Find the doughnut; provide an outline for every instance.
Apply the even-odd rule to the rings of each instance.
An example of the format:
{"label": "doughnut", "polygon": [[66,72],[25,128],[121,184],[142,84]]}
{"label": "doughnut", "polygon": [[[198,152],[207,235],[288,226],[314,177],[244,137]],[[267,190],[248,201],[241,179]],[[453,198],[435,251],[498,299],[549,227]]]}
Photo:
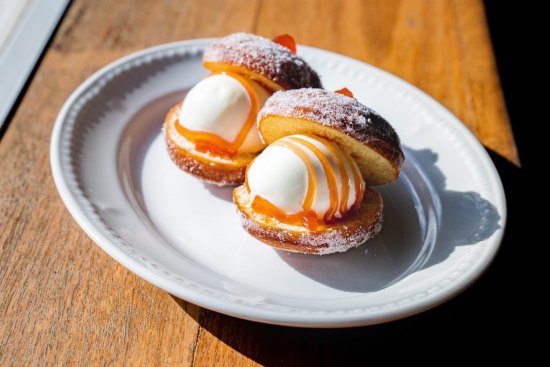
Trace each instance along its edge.
{"label": "doughnut", "polygon": [[259,135],[256,124],[257,113],[274,91],[292,88],[321,87],[320,78],[303,59],[293,53],[293,39],[288,35],[279,41],[286,46],[259,36],[243,33],[236,33],[223,38],[207,47],[203,56],[203,65],[213,73],[194,86],[187,94],[184,100],[171,108],[164,121],[164,134],[170,158],[182,170],[205,182],[222,186],[239,184],[243,183],[246,167],[265,146]]}
{"label": "doughnut", "polygon": [[245,173],[245,183],[234,190],[233,197],[243,228],[255,238],[273,247],[287,251],[317,254],[327,254],[346,251],[363,243],[377,234],[382,229],[383,213],[383,197],[369,187],[388,184],[397,179],[404,157],[397,134],[388,122],[374,111],[349,96],[320,89],[300,89],[276,92],[266,103],[258,115],[259,134],[269,146],[251,162]]}

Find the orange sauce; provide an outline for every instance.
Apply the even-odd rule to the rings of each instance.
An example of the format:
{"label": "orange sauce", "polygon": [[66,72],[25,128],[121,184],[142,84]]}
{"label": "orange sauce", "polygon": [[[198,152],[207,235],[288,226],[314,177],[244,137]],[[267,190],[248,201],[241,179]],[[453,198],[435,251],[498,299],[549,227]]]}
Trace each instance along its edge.
{"label": "orange sauce", "polygon": [[[316,139],[324,145],[324,146],[335,159],[335,160],[340,172],[342,181],[342,191],[339,209],[341,214],[346,213],[348,209],[347,204],[349,193],[350,187],[348,174],[343,161],[348,159],[340,149],[335,149],[334,145],[329,143],[325,140]],[[303,134],[313,139],[317,138],[313,134]],[[349,164],[352,165],[351,161]],[[357,193],[357,187],[356,190]]]}
{"label": "orange sauce", "polygon": [[320,224],[316,213],[312,210],[307,211],[305,210],[295,214],[286,214],[267,200],[264,199],[257,195],[252,202],[252,207],[255,212],[264,214],[270,217],[275,218],[281,222],[292,225],[299,225],[304,226],[313,231],[319,229]]}
{"label": "orange sauce", "polygon": [[[352,210],[358,209],[363,199],[365,189],[365,185],[361,180],[361,174],[352,157],[348,153],[341,149],[336,149],[334,144],[331,144],[325,140],[317,139],[318,141],[322,143],[325,147],[335,159],[341,173],[342,179],[342,199],[340,205],[340,211],[343,216],[348,210],[347,201],[348,199],[350,186],[349,181],[350,179],[345,168],[344,161],[347,161],[349,166],[350,166],[353,174],[353,183],[355,190],[355,199],[351,209]],[[315,140],[316,136],[312,134],[303,134]]]}
{"label": "orange sauce", "polygon": [[343,89],[336,90],[335,93],[338,93],[349,97],[354,98],[354,96],[352,92],[347,88],[341,88]]}
{"label": "orange sauce", "polygon": [[275,42],[289,49],[292,53],[296,54],[297,50],[296,43],[293,37],[287,34],[283,34],[278,36],[277,36],[272,40]]}
{"label": "orange sauce", "polygon": [[306,153],[297,145],[291,142],[285,141],[277,141],[271,145],[277,146],[276,145],[288,148],[294,153],[300,157],[304,163],[305,163],[308,175],[308,186],[304,200],[302,206],[305,212],[309,211],[312,209],[314,197],[317,190],[317,181],[315,171],[313,164]]}
{"label": "orange sauce", "polygon": [[326,176],[329,190],[329,196],[330,202],[329,209],[325,215],[324,218],[325,221],[329,221],[333,220],[335,214],[338,209],[338,196],[337,181],[336,174],[333,169],[331,163],[326,155],[318,148],[310,142],[304,139],[296,137],[290,137],[289,139],[296,142],[300,143],[309,149],[318,158],[322,165]]}
{"label": "orange sauce", "polygon": [[363,199],[364,194],[365,190],[365,186],[361,179],[361,174],[356,164],[351,164],[353,163],[353,159],[347,152],[343,151],[345,155],[349,162],[353,172],[356,196],[355,201],[353,205],[352,210],[357,210],[360,206]]}
{"label": "orange sauce", "polygon": [[[322,143],[334,159],[342,177],[342,198],[339,203],[336,173],[327,155],[314,144],[307,140],[296,136],[288,137],[284,140],[278,140],[271,145],[276,146],[281,146],[289,149],[303,161],[306,166],[308,177],[308,185],[305,197],[302,203],[302,211],[292,214],[287,214],[265,199],[256,195],[251,205],[253,210],[258,213],[275,218],[281,222],[292,225],[301,225],[313,231],[322,228],[323,224],[333,222],[336,218],[335,214],[338,210],[343,217],[348,212],[347,203],[350,187],[350,180],[344,163],[346,159],[354,174],[355,200],[350,210],[355,210],[360,207],[363,197],[365,188],[361,180],[360,172],[349,155],[328,142],[312,134],[303,134]],[[312,208],[318,184],[314,166],[304,148],[304,147],[312,152],[320,161],[326,177],[329,190],[330,202],[329,208],[323,218],[319,219]],[[245,185],[250,193],[247,171],[245,178]]]}
{"label": "orange sauce", "polygon": [[[255,124],[257,115],[259,108],[259,99],[257,94],[246,79],[237,74],[226,72],[223,73],[235,79],[241,83],[245,89],[248,95],[251,104],[249,113],[234,141],[230,142],[213,133],[201,131],[196,131],[185,128],[180,123],[176,123],[176,128],[179,134],[195,144],[195,149],[204,152],[208,152],[215,155],[228,156],[234,156],[246,138],[248,134]],[[215,71],[212,75],[221,74]]]}

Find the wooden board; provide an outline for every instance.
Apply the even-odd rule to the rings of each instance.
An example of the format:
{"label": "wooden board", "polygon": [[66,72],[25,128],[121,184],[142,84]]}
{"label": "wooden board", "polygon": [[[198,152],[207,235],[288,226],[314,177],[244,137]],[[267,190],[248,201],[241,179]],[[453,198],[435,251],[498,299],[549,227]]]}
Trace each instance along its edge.
{"label": "wooden board", "polygon": [[[141,1],[74,0],[0,144],[0,365],[112,365],[267,365],[322,364],[343,360],[340,348],[353,338],[368,338],[374,327],[347,331],[311,331],[262,325],[221,315],[174,298],[130,273],[101,251],[77,226],[64,207],[54,187],[49,168],[49,141],[54,119],[68,95],[95,70],[128,53],[157,44],[184,39],[220,36],[237,31],[251,31],[270,37],[282,33],[292,34],[301,43],[334,51],[365,61],[389,71],[416,85],[437,99],[458,116],[486,146],[515,163],[518,159],[498,79],[481,1],[394,0],[366,1],[261,0]],[[365,358],[364,352],[347,350],[345,358]],[[397,325],[412,325],[407,321]]]}

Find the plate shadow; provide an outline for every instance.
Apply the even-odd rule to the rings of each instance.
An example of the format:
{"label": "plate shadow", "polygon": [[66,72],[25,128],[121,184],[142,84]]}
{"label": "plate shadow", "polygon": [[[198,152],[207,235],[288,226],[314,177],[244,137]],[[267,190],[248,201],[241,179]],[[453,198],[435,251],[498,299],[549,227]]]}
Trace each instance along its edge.
{"label": "plate shadow", "polygon": [[[417,187],[417,191],[434,190],[440,201],[434,210],[439,211],[437,236],[431,248],[427,249],[417,239],[411,240],[422,228],[415,230],[405,223],[399,221],[400,211],[411,210],[404,207],[412,203],[400,204],[399,192],[390,186],[381,190],[385,201],[384,215],[385,219],[385,226],[379,235],[365,244],[344,253],[320,256],[315,256],[293,253],[277,250],[278,255],[293,268],[311,279],[335,289],[352,292],[374,292],[387,287],[414,272],[440,263],[449,257],[457,246],[472,245],[490,237],[500,226],[500,215],[495,206],[475,192],[461,192],[446,189],[446,178],[437,165],[437,154],[429,149],[416,150],[406,149],[406,156],[416,163],[433,186],[432,188]],[[396,234],[399,230],[404,232],[401,238]],[[412,184],[422,186],[423,181]],[[416,226],[421,226],[420,219]]]}

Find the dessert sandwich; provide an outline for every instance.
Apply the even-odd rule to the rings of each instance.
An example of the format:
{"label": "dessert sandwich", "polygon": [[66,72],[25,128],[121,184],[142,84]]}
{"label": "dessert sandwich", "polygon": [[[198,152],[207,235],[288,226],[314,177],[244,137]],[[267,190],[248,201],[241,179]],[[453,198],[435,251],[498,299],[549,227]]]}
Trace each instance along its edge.
{"label": "dessert sandwich", "polygon": [[258,133],[256,125],[257,114],[268,98],[276,91],[309,87],[320,88],[321,84],[318,75],[303,59],[296,55],[296,45],[290,36],[279,36],[273,41],[256,35],[244,33],[235,33],[213,43],[206,50],[203,57],[203,65],[212,72],[190,90],[183,101],[171,109],[167,114],[164,125],[165,137],[171,159],[181,169],[204,181],[219,185],[241,184],[244,180],[246,167],[265,146]]}
{"label": "dessert sandwich", "polygon": [[325,254],[345,251],[361,244],[378,233],[382,227],[383,198],[371,186],[385,185],[397,179],[404,157],[397,134],[387,121],[374,111],[357,101],[347,89],[335,93],[320,89],[301,89],[276,92],[265,104],[258,116],[258,128],[263,141],[269,146],[254,159],[247,169],[245,183],[234,190],[233,196],[245,230],[260,241],[277,248],[294,252]]}

